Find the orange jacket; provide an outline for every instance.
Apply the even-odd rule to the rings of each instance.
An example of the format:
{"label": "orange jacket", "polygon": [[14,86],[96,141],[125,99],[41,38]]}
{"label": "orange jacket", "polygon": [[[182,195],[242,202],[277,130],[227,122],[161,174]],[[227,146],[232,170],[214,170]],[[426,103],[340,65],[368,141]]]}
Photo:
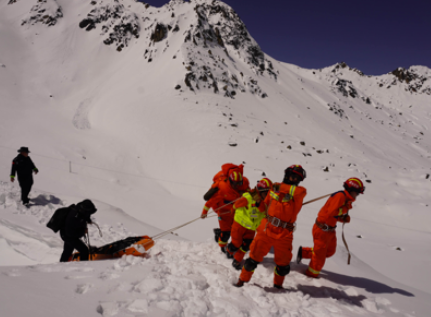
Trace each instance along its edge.
{"label": "orange jacket", "polygon": [[213,178],[213,185],[220,181],[227,179],[228,179],[229,172],[232,170],[238,170],[241,174],[243,177],[243,185],[238,188],[238,190],[241,194],[246,192],[250,190],[249,184],[249,180],[245,177],[244,176],[243,170],[244,166],[242,164],[238,165],[236,165],[231,163],[227,163],[223,165],[222,164],[222,168]]}
{"label": "orange jacket", "polygon": [[321,223],[327,224],[329,226],[334,227],[339,220],[340,222],[340,216],[347,214],[352,207],[352,203],[356,200],[345,190],[332,194],[325,204],[318,213],[317,220]]}
{"label": "orange jacket", "polygon": [[[232,188],[227,178],[226,180],[219,181],[213,184],[212,187],[218,187],[219,189],[205,204],[203,209],[202,214],[207,214],[210,208],[216,211],[218,214],[232,211],[232,204],[229,204],[238,198],[242,195]],[[229,205],[222,208],[219,208],[227,204]]]}
{"label": "orange jacket", "polygon": [[[271,190],[263,202],[270,207],[268,207],[268,215],[279,219],[284,222],[295,223],[298,215],[302,207],[303,200],[307,193],[305,187],[289,185],[283,183],[279,184],[276,183],[273,190]],[[273,226],[271,223],[268,223],[267,219],[264,218],[258,230],[266,230],[267,235],[276,239],[292,236],[292,232],[282,228]],[[284,195],[282,204],[278,199]],[[293,197],[289,200],[289,195],[293,193]]]}

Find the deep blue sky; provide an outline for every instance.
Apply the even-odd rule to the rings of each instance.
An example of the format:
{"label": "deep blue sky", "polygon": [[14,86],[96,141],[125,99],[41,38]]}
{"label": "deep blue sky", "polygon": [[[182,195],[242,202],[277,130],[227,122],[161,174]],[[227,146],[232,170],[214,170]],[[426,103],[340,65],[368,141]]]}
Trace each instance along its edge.
{"label": "deep blue sky", "polygon": [[[224,2],[231,6],[245,23],[249,31],[264,51],[275,59],[307,68],[321,68],[343,61],[369,75],[380,75],[401,67],[407,68],[412,65],[423,65],[431,68],[431,0],[327,0],[295,0],[225,0]],[[143,0],[151,5],[159,7],[169,2],[168,0]]]}

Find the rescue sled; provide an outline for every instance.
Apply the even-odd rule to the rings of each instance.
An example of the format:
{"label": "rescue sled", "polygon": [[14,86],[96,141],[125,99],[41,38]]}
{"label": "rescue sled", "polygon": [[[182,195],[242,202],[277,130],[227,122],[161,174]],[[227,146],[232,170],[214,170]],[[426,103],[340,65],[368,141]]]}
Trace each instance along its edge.
{"label": "rescue sled", "polygon": [[[92,261],[120,258],[124,255],[130,255],[144,257],[146,253],[154,244],[154,240],[148,236],[140,236],[138,237],[129,237],[125,239],[121,240],[99,247],[92,247],[90,251],[89,260]],[[69,258],[69,262],[76,261],[80,261],[80,253],[75,253]]]}

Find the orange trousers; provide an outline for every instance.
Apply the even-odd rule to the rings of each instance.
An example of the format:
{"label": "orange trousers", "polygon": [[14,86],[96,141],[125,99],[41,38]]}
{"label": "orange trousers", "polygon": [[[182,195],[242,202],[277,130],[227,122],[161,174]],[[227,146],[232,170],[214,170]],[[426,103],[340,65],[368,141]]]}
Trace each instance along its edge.
{"label": "orange trousers", "polygon": [[227,245],[231,231],[232,225],[234,221],[234,217],[233,213],[230,212],[230,210],[225,210],[223,209],[218,212],[219,215],[218,218],[220,228],[222,233],[221,234],[219,238],[218,243],[220,247],[224,247]]}
{"label": "orange trousers", "polygon": [[306,247],[302,247],[302,258],[311,259],[309,266],[305,274],[312,277],[318,277],[319,273],[323,269],[326,259],[334,255],[336,251],[337,242],[336,233],[335,231],[329,232],[323,230],[314,225],[312,230],[314,243],[314,248]]}
{"label": "orange trousers", "polygon": [[232,226],[231,235],[231,242],[237,249],[238,247],[238,251],[236,251],[234,255],[234,259],[239,262],[241,262],[248,251],[248,244],[246,247],[246,241],[244,240],[253,240],[255,235],[255,231],[246,228],[239,224],[238,222],[234,221]]}
{"label": "orange trousers", "polygon": [[[288,237],[276,239],[268,237],[264,231],[258,230],[255,238],[252,243],[250,247],[250,258],[257,262],[262,262],[264,257],[268,254],[272,247],[274,248],[274,260],[277,266],[284,267],[289,265],[292,258],[292,248],[293,234]],[[254,272],[255,271],[248,271],[243,267],[241,272],[240,279],[245,282],[249,282]],[[274,284],[278,285],[282,285],[285,277],[278,275],[275,270],[274,275]]]}

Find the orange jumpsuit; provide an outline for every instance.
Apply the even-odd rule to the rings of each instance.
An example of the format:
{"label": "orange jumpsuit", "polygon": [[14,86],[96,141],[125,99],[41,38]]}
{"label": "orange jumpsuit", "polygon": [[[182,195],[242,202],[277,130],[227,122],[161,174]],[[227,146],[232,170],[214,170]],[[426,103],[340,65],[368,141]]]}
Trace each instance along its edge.
{"label": "orange jumpsuit", "polygon": [[317,220],[320,223],[333,228],[332,232],[323,230],[314,224],[312,231],[314,243],[314,247],[302,247],[302,258],[311,259],[306,275],[313,277],[317,277],[324,266],[326,259],[335,254],[336,250],[337,241],[335,228],[337,221],[342,222],[347,222],[351,219],[344,220],[343,216],[347,214],[352,207],[352,203],[355,199],[345,190],[333,194],[327,201],[318,213]]}
{"label": "orange jumpsuit", "polygon": [[224,247],[228,242],[234,218],[232,202],[241,197],[240,193],[232,188],[230,184],[228,179],[224,179],[213,184],[212,187],[218,187],[218,191],[206,202],[202,212],[202,214],[207,214],[211,207],[218,215],[219,225],[222,232],[219,238],[218,242],[220,247]]}
{"label": "orange jumpsuit", "polygon": [[[251,230],[246,228],[234,220],[232,227],[231,234],[231,243],[239,250],[234,253],[234,259],[239,262],[241,262],[248,251],[250,246],[251,241],[255,238],[255,230]],[[248,201],[244,196],[234,203],[233,209],[236,210],[236,209],[248,206]],[[258,205],[258,210],[263,213],[266,213],[267,205],[263,201]],[[228,248],[227,252],[233,254]]]}
{"label": "orange jumpsuit", "polygon": [[[276,226],[266,218],[264,218],[257,230],[257,234],[250,247],[250,257],[246,262],[241,272],[240,279],[244,282],[248,282],[252,277],[254,270],[247,270],[247,262],[250,258],[256,264],[263,261],[264,255],[265,257],[273,246],[274,250],[274,260],[277,265],[274,272],[274,284],[281,286],[285,276],[290,269],[289,265],[292,257],[292,252],[293,230]],[[270,191],[264,201],[268,206],[268,216],[277,218],[284,223],[294,224],[302,207],[303,200],[306,195],[306,191],[305,187],[289,185],[283,183],[274,185],[274,189]]]}

